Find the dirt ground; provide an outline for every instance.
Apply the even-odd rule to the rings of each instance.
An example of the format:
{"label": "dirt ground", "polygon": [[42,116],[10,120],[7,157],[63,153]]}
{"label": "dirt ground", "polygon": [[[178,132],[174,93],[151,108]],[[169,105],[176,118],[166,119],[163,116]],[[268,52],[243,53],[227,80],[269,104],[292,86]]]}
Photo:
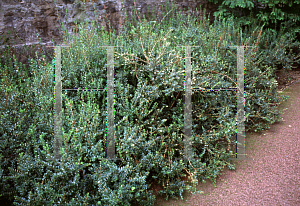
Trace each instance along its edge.
{"label": "dirt ground", "polygon": [[286,89],[288,87],[299,81],[300,81],[300,66],[296,66],[296,68],[293,68],[291,71],[287,71],[287,75],[283,70],[280,70],[276,71],[276,75],[277,77],[276,79],[278,83],[277,91],[281,91]]}

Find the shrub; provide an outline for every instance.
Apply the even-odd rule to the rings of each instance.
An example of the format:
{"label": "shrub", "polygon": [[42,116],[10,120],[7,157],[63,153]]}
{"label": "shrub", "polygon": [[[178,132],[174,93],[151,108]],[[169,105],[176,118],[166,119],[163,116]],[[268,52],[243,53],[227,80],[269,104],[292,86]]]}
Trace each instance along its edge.
{"label": "shrub", "polygon": [[[223,88],[236,87],[236,55],[228,46],[235,45],[255,45],[259,47],[245,50],[245,117],[246,129],[262,130],[278,119],[280,113],[275,107],[284,100],[275,93],[276,83],[273,73],[276,65],[268,65],[267,58],[273,55],[288,59],[293,57],[285,56],[277,46],[268,52],[269,56],[261,56],[260,38],[268,38],[260,29],[244,33],[244,39],[233,18],[216,20],[211,26],[205,18],[197,24],[195,19],[171,13],[173,9],[164,17],[171,16],[161,25],[155,25],[145,21],[127,27],[123,33],[123,40],[117,38],[114,33],[108,33],[104,30],[85,30],[85,23],[79,24],[79,36],[64,40],[70,45],[62,50],[62,88],[105,88],[107,84],[107,49],[101,45],[116,45],[114,54],[115,84],[115,140],[117,161],[105,160],[107,110],[106,91],[97,91],[63,92],[62,123],[63,134],[62,159],[54,161],[46,160],[53,157],[54,122],[53,111],[54,104],[53,89],[55,85],[52,77],[55,61],[48,63],[39,58],[30,59],[30,71],[26,71],[15,60],[2,67],[1,94],[6,97],[1,103],[1,156],[1,192],[6,196],[15,196],[14,205],[129,205],[133,204],[154,205],[155,198],[149,184],[155,179],[164,189],[158,193],[167,197],[181,197],[184,190],[194,191],[198,181],[209,179],[215,184],[217,177],[225,167],[235,169],[229,158],[235,153],[231,146],[236,143],[236,97],[233,91],[208,91],[194,92],[192,96],[192,143],[193,157],[199,160],[179,161],[174,158],[185,158],[183,142],[184,112],[184,48],[176,47],[182,45],[201,45],[201,47],[192,47],[192,86],[206,88]],[[181,179],[187,173],[191,178],[191,182],[185,184]],[[33,79],[22,75],[27,72],[34,73]],[[282,36],[281,41],[286,42],[291,41]],[[180,20],[188,20],[188,27]],[[141,39],[147,39],[146,44]]]}

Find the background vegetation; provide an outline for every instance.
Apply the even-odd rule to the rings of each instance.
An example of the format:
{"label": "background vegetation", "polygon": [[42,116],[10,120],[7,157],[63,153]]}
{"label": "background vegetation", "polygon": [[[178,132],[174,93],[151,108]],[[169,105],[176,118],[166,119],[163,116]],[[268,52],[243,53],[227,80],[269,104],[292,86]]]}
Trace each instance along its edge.
{"label": "background vegetation", "polygon": [[281,0],[261,1],[257,1],[225,0],[208,0],[211,2],[221,4],[217,12],[214,12],[214,16],[216,17],[220,16],[225,18],[231,16],[237,17],[237,21],[241,24],[242,28],[244,28],[256,22],[262,21],[265,25],[275,33],[281,30],[281,28],[285,27],[284,33],[288,33],[291,35],[296,35],[299,41],[300,39],[300,15],[299,11],[300,7],[300,0]]}

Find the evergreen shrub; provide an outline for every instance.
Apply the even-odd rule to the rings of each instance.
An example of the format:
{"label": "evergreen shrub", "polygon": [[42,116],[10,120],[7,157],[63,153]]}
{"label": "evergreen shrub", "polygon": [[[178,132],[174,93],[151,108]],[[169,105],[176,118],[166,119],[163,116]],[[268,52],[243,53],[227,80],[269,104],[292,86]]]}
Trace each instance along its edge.
{"label": "evergreen shrub", "polygon": [[[119,38],[113,33],[100,30],[94,25],[93,29],[85,29],[85,23],[78,25],[78,33],[76,37],[65,36],[65,41],[71,46],[62,48],[62,85],[63,89],[84,88],[105,88],[107,84],[107,49],[103,45],[123,46],[116,47],[114,52],[115,88],[114,93],[116,158],[123,158],[117,161],[105,160],[106,154],[107,91],[62,91],[63,134],[62,159],[54,161],[46,160],[54,157],[54,75],[55,61],[47,62],[42,58],[30,59],[30,70],[26,71],[14,58],[1,67],[1,94],[3,98],[0,105],[1,115],[0,133],[1,137],[1,183],[1,194],[14,199],[14,205],[154,205],[156,198],[149,186],[156,180],[164,189],[157,194],[175,198],[182,197],[183,191],[202,192],[195,189],[199,181],[204,182],[209,178],[215,185],[217,177],[226,166],[230,169],[235,169],[229,158],[234,156],[233,146],[236,142],[236,96],[234,91],[193,91],[192,98],[192,147],[195,159],[188,161],[174,159],[185,157],[183,136],[184,126],[184,95],[185,47],[175,47],[189,45],[202,47],[192,47],[192,87],[213,88],[223,88],[236,87],[237,69],[236,49],[229,49],[229,46],[239,45],[258,46],[254,48],[245,47],[245,120],[246,130],[259,130],[268,128],[270,124],[278,120],[280,112],[277,107],[286,97],[280,98],[275,90],[277,82],[274,77],[274,67],[268,65],[267,58],[275,55],[279,58],[295,58],[287,56],[275,44],[265,57],[265,51],[261,49],[261,39],[273,41],[272,34],[264,35],[262,28],[257,27],[244,34],[235,23],[233,19],[219,19],[211,26],[205,17],[198,22],[194,19],[173,13],[174,7],[160,20],[136,23],[136,26],[128,25]],[[187,175],[191,178],[190,182],[183,182],[182,177]],[[283,47],[290,40],[282,36]],[[29,73],[33,74],[33,78],[28,77]]]}

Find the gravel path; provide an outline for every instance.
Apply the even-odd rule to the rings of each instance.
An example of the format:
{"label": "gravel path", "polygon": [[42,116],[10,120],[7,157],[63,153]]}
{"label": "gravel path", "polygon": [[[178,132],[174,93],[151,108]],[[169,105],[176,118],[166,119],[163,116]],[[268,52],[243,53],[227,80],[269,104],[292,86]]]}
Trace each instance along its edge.
{"label": "gravel path", "polygon": [[220,205],[224,206],[231,205],[262,205],[279,206],[283,205],[296,206],[300,206],[300,81],[285,89],[283,93],[291,97],[278,108],[283,109],[288,108],[281,117],[283,121],[270,126],[270,129],[259,133],[246,133],[246,152],[249,158],[254,158],[254,160],[235,160],[236,170],[224,169],[223,173],[217,181],[216,189],[209,180],[205,183],[201,183],[196,187],[205,193],[193,195],[186,192],[183,200],[170,199],[167,201],[161,197],[157,197],[157,205],[165,206],[174,205],[194,205]]}

